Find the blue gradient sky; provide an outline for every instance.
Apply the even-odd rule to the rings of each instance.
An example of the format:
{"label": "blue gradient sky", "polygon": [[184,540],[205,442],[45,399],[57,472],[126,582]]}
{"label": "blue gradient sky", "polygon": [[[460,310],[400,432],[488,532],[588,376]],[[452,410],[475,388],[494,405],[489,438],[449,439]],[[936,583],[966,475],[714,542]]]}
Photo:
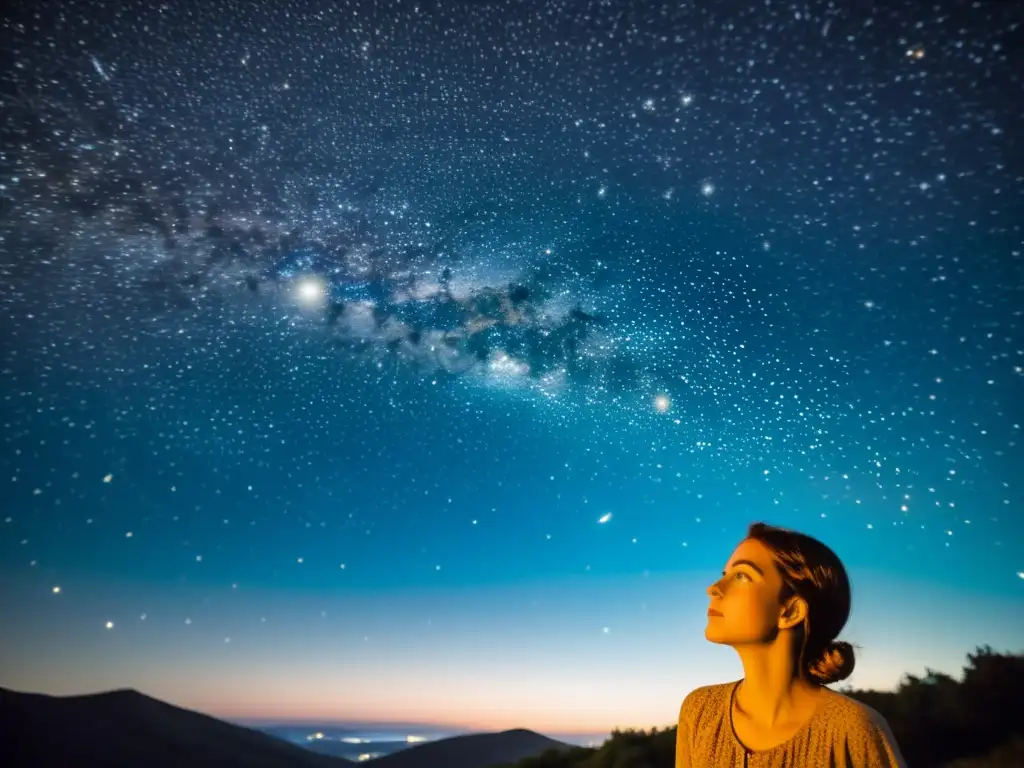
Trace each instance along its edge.
{"label": "blue gradient sky", "polygon": [[[23,152],[2,172],[14,215],[4,224],[0,401],[0,620],[6,688],[66,694],[124,687],[231,720],[420,723],[480,731],[524,727],[555,735],[672,724],[689,690],[742,675],[735,653],[704,641],[705,591],[752,520],[794,527],[826,541],[846,563],[853,582],[853,615],[843,637],[861,647],[852,686],[884,689],[927,667],[957,674],[976,645],[1019,651],[1024,625],[1021,287],[1020,117],[999,94],[1021,86],[1006,43],[1011,4],[944,16],[906,3],[863,17],[812,6],[809,19],[793,20],[788,10],[640,11],[628,18],[605,9],[573,28],[578,9],[515,11],[520,30],[496,46],[488,32],[509,9],[433,7],[325,17],[313,4],[294,5],[291,16],[227,4],[214,20],[153,11],[110,19],[4,22],[5,45],[24,66],[4,76],[5,89],[34,90],[47,67],[76,73],[88,97],[58,94],[83,113],[103,95],[120,108],[136,176],[188,161],[190,191],[218,189],[237,218],[266,214],[256,197],[235,194],[245,172],[277,189],[278,215],[307,234],[330,228],[346,204],[367,213],[363,232],[386,251],[445,227],[436,253],[471,290],[542,268],[552,288],[541,309],[578,302],[610,323],[584,350],[600,375],[535,382],[495,363],[461,374],[348,353],[325,333],[323,319],[278,275],[279,292],[255,309],[244,288],[211,276],[187,307],[142,297],[137,273],[174,260],[156,235],[117,228],[114,208],[59,236],[47,260],[22,245],[32,222],[71,213],[59,195],[41,202],[13,181],[57,162]],[[345,169],[294,158],[337,152],[347,136]],[[75,153],[76,165],[110,174],[115,165]],[[383,191],[360,197],[351,180],[369,175]],[[31,40],[78,39],[61,55]],[[609,348],[637,369],[619,379]],[[175,51],[177,33],[197,42]]]}

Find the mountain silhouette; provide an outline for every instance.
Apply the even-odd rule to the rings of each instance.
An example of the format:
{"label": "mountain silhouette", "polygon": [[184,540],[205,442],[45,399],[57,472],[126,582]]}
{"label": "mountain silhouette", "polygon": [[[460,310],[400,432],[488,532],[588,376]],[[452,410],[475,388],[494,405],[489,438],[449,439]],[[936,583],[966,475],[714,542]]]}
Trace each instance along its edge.
{"label": "mountain silhouette", "polygon": [[207,767],[296,768],[343,768],[354,765],[352,761],[321,755],[249,728],[226,723],[209,716],[174,706],[129,689],[77,696],[58,697],[41,694],[17,692],[0,687],[0,765],[9,768],[32,768],[93,765],[107,768],[141,766],[149,768]]}
{"label": "mountain silhouette", "polygon": [[[0,689],[0,766],[7,768],[34,768],[88,765],[122,768],[232,767],[269,768],[347,768],[356,762],[321,753],[328,750],[317,743],[313,751],[251,728],[230,724],[197,712],[180,708],[130,689],[75,696],[57,696]],[[572,746],[521,728],[497,733],[461,735],[411,747],[371,760],[375,768],[475,768],[511,763],[553,749],[568,749]]]}
{"label": "mountain silhouette", "polygon": [[551,749],[565,750],[572,749],[572,745],[557,741],[527,729],[514,729],[501,732],[463,735],[420,744],[376,759],[372,761],[374,768],[480,768],[517,762],[525,758],[537,756]]}

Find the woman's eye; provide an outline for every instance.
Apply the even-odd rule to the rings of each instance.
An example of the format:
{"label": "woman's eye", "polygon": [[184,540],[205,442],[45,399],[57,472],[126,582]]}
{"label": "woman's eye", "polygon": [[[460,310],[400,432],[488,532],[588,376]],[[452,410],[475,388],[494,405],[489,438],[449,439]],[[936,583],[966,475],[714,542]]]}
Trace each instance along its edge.
{"label": "woman's eye", "polygon": [[743,572],[737,572],[736,574],[736,578],[741,578],[748,580],[750,579],[749,575]]}

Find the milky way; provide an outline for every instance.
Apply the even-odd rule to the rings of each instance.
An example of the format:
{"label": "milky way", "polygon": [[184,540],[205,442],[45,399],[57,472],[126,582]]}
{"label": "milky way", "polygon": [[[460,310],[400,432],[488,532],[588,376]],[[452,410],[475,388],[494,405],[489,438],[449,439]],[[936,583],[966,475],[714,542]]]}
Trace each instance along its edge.
{"label": "milky way", "polygon": [[[485,385],[515,387],[574,403],[626,398],[632,407],[674,390],[691,429],[714,427],[724,442],[749,429],[729,430],[728,392],[743,391],[745,419],[764,419],[790,433],[815,421],[819,432],[837,412],[835,399],[847,362],[812,339],[764,269],[771,245],[759,229],[719,250],[706,211],[720,193],[688,157],[657,151],[659,127],[681,145],[702,117],[689,93],[664,92],[620,105],[615,127],[577,107],[478,103],[449,93],[442,76],[423,87],[443,94],[433,128],[426,130],[418,49],[413,40],[377,41],[333,57],[309,47],[284,73],[258,64],[250,45],[240,42],[232,74],[216,75],[195,58],[187,61],[202,83],[181,76],[142,78],[145,63],[105,63],[82,41],[50,62],[55,77],[15,70],[8,82],[6,241],[19,299],[44,284],[49,306],[91,335],[194,333],[196,326],[258,328],[269,340],[285,322],[319,338],[339,358],[368,358],[378,370],[468,375]],[[390,94],[392,80],[404,96],[355,116],[338,111],[346,93],[359,105],[369,84]],[[503,119],[522,111],[547,128],[536,147]],[[636,185],[607,162],[623,151]],[[409,22],[432,26],[431,15],[410,9]],[[622,149],[607,147],[607,134],[626,131]],[[553,24],[557,9],[548,8],[532,23]],[[281,39],[275,56],[293,49],[294,41]],[[101,328],[115,317],[132,329]],[[232,82],[248,99],[225,96]]]}

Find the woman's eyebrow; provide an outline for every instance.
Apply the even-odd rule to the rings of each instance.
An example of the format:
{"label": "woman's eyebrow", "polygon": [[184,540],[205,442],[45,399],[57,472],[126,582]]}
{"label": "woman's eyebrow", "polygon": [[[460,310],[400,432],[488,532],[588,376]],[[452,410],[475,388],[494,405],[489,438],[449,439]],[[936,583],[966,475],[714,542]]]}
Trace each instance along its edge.
{"label": "woman's eyebrow", "polygon": [[[740,565],[745,565],[751,568],[764,578],[764,572],[760,567],[750,560],[741,559],[733,562],[730,567],[734,568]],[[723,577],[726,573],[726,571],[722,571]]]}

